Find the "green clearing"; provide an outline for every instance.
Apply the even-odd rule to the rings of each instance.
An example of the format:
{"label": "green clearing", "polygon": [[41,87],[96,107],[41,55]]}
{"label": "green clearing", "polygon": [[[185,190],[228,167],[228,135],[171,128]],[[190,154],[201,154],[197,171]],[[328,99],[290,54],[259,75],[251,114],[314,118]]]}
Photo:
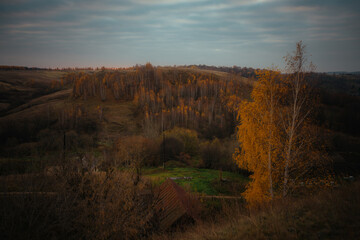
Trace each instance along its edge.
{"label": "green clearing", "polygon": [[244,176],[237,173],[222,171],[222,181],[220,181],[220,170],[206,169],[192,168],[186,167],[182,168],[178,167],[172,168],[145,168],[143,171],[143,175],[150,178],[156,184],[160,184],[168,178],[172,177],[176,178],[177,177],[189,177],[192,179],[174,179],[175,182],[186,189],[191,191],[208,195],[238,195],[243,192],[248,181],[248,178]]}

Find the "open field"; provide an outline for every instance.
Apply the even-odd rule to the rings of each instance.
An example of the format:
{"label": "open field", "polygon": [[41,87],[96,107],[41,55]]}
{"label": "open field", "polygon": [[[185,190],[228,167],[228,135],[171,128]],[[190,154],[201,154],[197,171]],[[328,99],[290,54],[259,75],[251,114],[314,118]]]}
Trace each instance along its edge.
{"label": "open field", "polygon": [[[237,173],[233,173],[229,172],[210,169],[184,168],[168,168],[164,169],[160,168],[147,168],[143,170],[143,175],[149,177],[153,181],[158,184],[160,184],[168,178],[172,178],[177,183],[181,186],[188,189],[193,192],[206,194],[209,195],[239,195],[243,191],[245,186],[249,180],[245,177]],[[219,179],[222,174],[222,180]]]}

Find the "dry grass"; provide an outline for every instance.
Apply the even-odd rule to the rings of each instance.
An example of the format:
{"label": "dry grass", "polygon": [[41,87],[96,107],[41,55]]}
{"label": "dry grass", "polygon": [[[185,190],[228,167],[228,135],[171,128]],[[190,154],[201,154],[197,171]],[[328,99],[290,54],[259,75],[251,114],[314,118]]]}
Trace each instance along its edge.
{"label": "dry grass", "polygon": [[24,71],[15,70],[11,71],[0,71],[0,94],[2,97],[2,106],[0,106],[1,115],[9,114],[9,111],[36,98],[42,96],[46,95],[54,91],[51,87],[52,81],[59,82],[61,78],[65,73],[61,71],[48,71],[44,70],[34,71]]}
{"label": "dry grass", "polygon": [[153,236],[153,240],[180,239],[255,239],[360,239],[360,183],[358,182],[340,189],[325,192],[302,199],[289,199],[276,202],[272,206],[257,212],[250,213],[245,209],[240,206],[233,206],[229,205],[225,207],[219,217],[207,222],[203,222],[184,232],[179,232]]}
{"label": "dry grass", "polygon": [[46,108],[50,106],[52,107],[57,106],[63,103],[65,99],[69,98],[71,93],[71,89],[65,89],[67,90],[63,90],[52,93],[33,99],[30,101],[13,109],[7,113],[7,117],[15,116],[18,114],[17,113],[24,116],[37,114],[42,111],[46,110]]}
{"label": "dry grass", "polygon": [[[57,177],[55,192],[33,192],[32,183],[22,193],[6,192],[0,193],[0,239],[137,239],[145,237],[150,230],[154,228],[152,200],[152,195],[147,193],[150,185],[145,181],[138,181],[135,185],[131,174],[126,172],[112,171],[100,174],[78,173],[65,168]],[[27,180],[34,179],[26,176]],[[33,183],[38,184],[38,180]]]}
{"label": "dry grass", "polygon": [[[75,104],[82,105],[87,109],[92,116],[97,118],[100,123],[102,127],[102,131],[100,134],[100,138],[117,138],[120,132],[123,135],[132,135],[141,133],[142,116],[135,116],[135,105],[130,101],[122,101],[111,99],[104,101],[100,101],[95,97],[89,97],[85,102],[82,98],[70,101]],[[102,119],[100,120],[99,108],[101,108],[103,112]]]}

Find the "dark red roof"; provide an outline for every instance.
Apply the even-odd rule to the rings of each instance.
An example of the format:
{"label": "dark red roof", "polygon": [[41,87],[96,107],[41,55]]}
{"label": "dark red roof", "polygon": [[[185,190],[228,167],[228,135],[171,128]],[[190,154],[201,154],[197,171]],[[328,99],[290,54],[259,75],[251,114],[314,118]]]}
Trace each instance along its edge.
{"label": "dark red roof", "polygon": [[170,227],[176,221],[185,215],[195,220],[199,219],[198,218],[198,203],[195,197],[188,193],[171,179],[167,179],[159,188],[158,203],[156,207],[160,214],[160,226],[162,229],[166,229]]}

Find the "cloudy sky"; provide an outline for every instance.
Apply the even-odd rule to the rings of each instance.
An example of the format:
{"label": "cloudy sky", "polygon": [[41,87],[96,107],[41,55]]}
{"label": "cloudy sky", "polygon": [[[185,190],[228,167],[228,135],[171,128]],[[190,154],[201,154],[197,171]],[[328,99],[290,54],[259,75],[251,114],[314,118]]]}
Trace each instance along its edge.
{"label": "cloudy sky", "polygon": [[155,65],[165,65],[202,64],[224,66],[268,67],[274,64],[282,68],[282,57],[293,50],[296,42],[303,39],[312,60],[317,66],[318,71],[360,71],[360,1],[356,0],[218,0],[65,0],[0,0],[0,65],[18,65],[44,67],[89,66],[101,66],[116,67],[143,64],[149,61]]}

